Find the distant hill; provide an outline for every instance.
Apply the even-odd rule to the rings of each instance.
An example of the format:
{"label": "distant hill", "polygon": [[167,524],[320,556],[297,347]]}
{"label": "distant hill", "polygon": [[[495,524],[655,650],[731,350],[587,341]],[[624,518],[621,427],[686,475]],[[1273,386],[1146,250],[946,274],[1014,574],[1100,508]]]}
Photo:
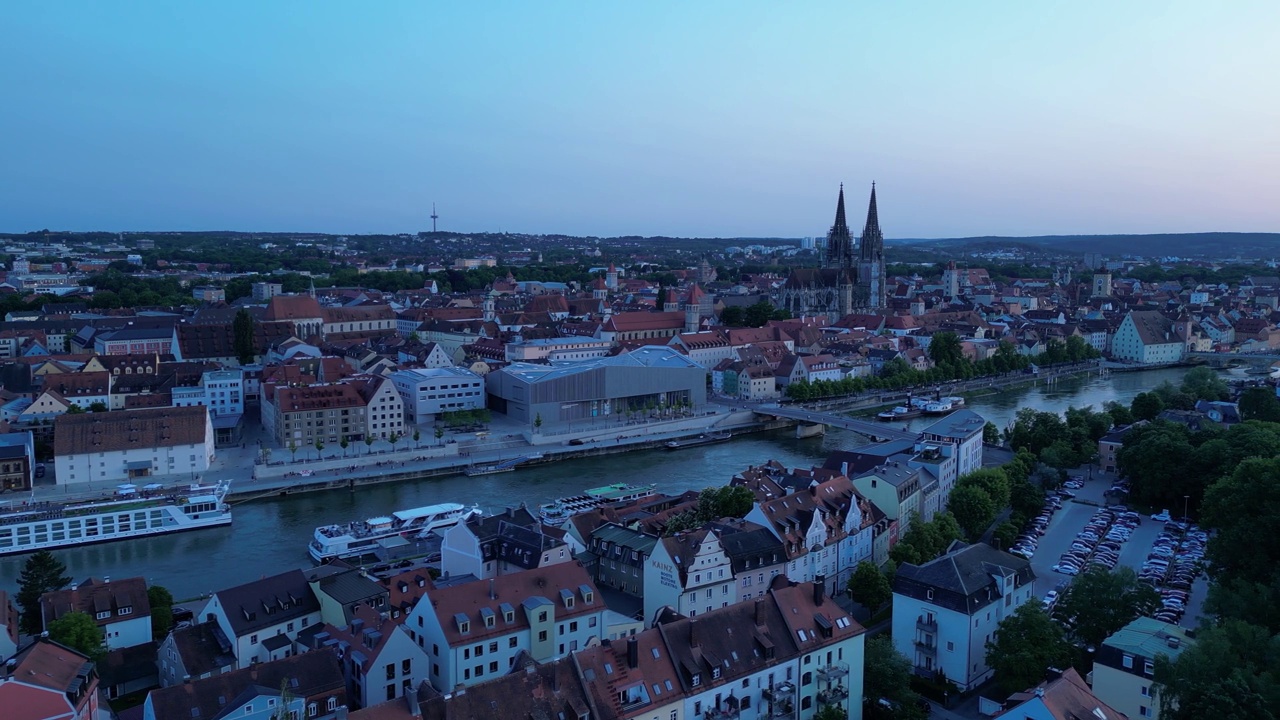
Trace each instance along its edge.
{"label": "distant hill", "polygon": [[1171,234],[1055,235],[1020,237],[986,236],[958,238],[920,239],[895,239],[886,242],[908,245],[921,249],[929,248],[978,250],[1004,248],[1019,246],[1073,254],[1092,252],[1149,256],[1210,257],[1238,256],[1268,258],[1280,255],[1280,233],[1252,233],[1209,232],[1199,233]]}

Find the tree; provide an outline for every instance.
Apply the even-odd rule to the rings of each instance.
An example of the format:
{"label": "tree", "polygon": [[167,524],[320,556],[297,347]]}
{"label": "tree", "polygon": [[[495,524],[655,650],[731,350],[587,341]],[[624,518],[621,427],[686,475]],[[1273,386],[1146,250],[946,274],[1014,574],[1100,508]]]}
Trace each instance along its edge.
{"label": "tree", "polygon": [[1097,647],[1108,637],[1141,615],[1149,615],[1161,607],[1161,598],[1153,587],[1140,581],[1132,568],[1123,565],[1111,570],[1091,565],[1087,570],[1076,576],[1057,603],[1054,614],[1069,622],[1071,638],[1083,645]]}
{"label": "tree", "polygon": [[1207,551],[1212,576],[1218,581],[1241,580],[1249,582],[1270,583],[1276,576],[1276,568],[1280,563],[1280,457],[1249,458],[1240,463],[1229,476],[1212,485],[1205,493],[1202,518],[1206,525],[1216,530],[1210,539]]}
{"label": "tree", "polygon": [[1183,376],[1181,386],[1182,391],[1197,400],[1208,400],[1213,401],[1230,399],[1230,389],[1217,371],[1205,366],[1200,366],[1190,370]]}
{"label": "tree", "polygon": [[983,431],[983,442],[988,445],[999,445],[1001,437],[999,428],[993,423],[989,421],[985,423]]}
{"label": "tree", "polygon": [[92,413],[97,413],[108,412],[109,410],[108,406],[103,401],[95,401],[88,406],[88,411]]}
{"label": "tree", "polygon": [[774,318],[775,309],[768,301],[762,300],[744,309],[743,315],[743,324],[748,327],[761,327]]}
{"label": "tree", "polygon": [[420,443],[421,433],[419,429],[415,428],[413,435],[413,440],[415,444],[415,447],[420,447]]}
{"label": "tree", "polygon": [[438,443],[441,441],[444,436],[445,432],[443,428],[437,426],[434,430],[434,436]]}
{"label": "tree", "polygon": [[1153,420],[1165,409],[1164,401],[1155,392],[1143,392],[1135,396],[1131,404],[1131,412],[1135,420]]}
{"label": "tree", "polygon": [[875,704],[882,697],[897,708],[892,717],[904,720],[924,720],[928,714],[918,706],[919,696],[911,689],[912,669],[910,660],[896,650],[891,639],[884,634],[866,639],[865,644],[863,670],[863,696]]}
{"label": "tree", "polygon": [[1242,421],[1257,420],[1268,422],[1280,422],[1280,400],[1270,388],[1264,387],[1246,389],[1241,395],[1238,401],[1238,408]]}
{"label": "tree", "polygon": [[291,453],[293,461],[296,461],[296,454],[299,448],[296,440],[291,440],[288,448]]}
{"label": "tree", "polygon": [[725,326],[732,327],[741,327],[744,323],[744,316],[743,309],[739,306],[730,306],[724,308],[720,315],[720,323]]}
{"label": "tree", "polygon": [[84,408],[73,403],[67,407],[65,414],[81,414],[86,412]]}
{"label": "tree", "polygon": [[45,593],[63,589],[71,583],[71,577],[66,574],[67,569],[64,563],[47,550],[41,550],[29,556],[24,563],[18,581],[17,603],[21,609],[20,625],[22,632],[29,635],[36,635],[44,630],[40,597]]}
{"label": "tree", "polygon": [[999,524],[994,531],[993,536],[998,543],[998,547],[1003,550],[1007,550],[1015,544],[1019,534],[1019,526],[1012,522],[1006,521]]}
{"label": "tree", "polygon": [[346,457],[347,451],[350,444],[348,438],[344,436],[340,439],[339,445],[342,451],[344,459]]}
{"label": "tree", "polygon": [[955,487],[972,486],[977,487],[985,492],[990,500],[994,509],[998,511],[1008,506],[1010,501],[1010,484],[1007,476],[1001,468],[983,468],[974,471],[958,479]]}
{"label": "tree", "polygon": [[713,520],[727,517],[738,518],[744,517],[753,507],[755,500],[755,495],[751,490],[743,486],[728,485],[717,488],[708,488],[703,490],[699,499],[699,515],[706,520]]}
{"label": "tree", "polygon": [[1010,492],[1010,505],[1013,511],[1029,518],[1033,517],[1039,513],[1045,504],[1045,491],[1028,481],[1024,479],[1012,484]]}
{"label": "tree", "polygon": [[1033,687],[1042,681],[1047,668],[1067,669],[1071,664],[1072,652],[1061,627],[1050,618],[1036,599],[1032,598],[999,624],[994,640],[986,643],[986,663],[994,670],[996,678],[1006,695]]}
{"label": "tree", "polygon": [[1130,425],[1135,421],[1132,411],[1127,407],[1117,402],[1111,401],[1104,404],[1104,409],[1107,414],[1111,416],[1112,420],[1114,426],[1119,427]]}
{"label": "tree", "polygon": [[848,590],[851,598],[865,607],[873,613],[892,599],[892,589],[887,579],[872,562],[865,560],[859,563],[848,582]]}
{"label": "tree", "polygon": [[318,459],[322,458],[322,454],[325,444],[322,439],[317,439],[314,444],[317,451],[317,457]]}
{"label": "tree", "polygon": [[151,620],[153,639],[157,642],[163,641],[173,626],[173,614],[172,609],[174,602],[173,596],[165,587],[157,585],[150,585],[147,590],[148,599],[151,610]]}
{"label": "tree", "polygon": [[936,332],[930,340],[928,351],[929,357],[936,367],[958,367],[968,362],[964,354],[961,340],[955,332]]}
{"label": "tree", "polygon": [[233,346],[241,365],[247,365],[252,363],[256,355],[253,318],[246,309],[242,308],[237,311],[233,321]]}
{"label": "tree", "polygon": [[951,492],[948,508],[968,537],[974,539],[981,537],[994,518],[996,510],[989,496],[979,487],[969,485],[967,486],[958,486]]}
{"label": "tree", "polygon": [[371,447],[374,442],[374,438],[370,435],[366,435],[364,438],[364,442],[366,445],[367,450],[367,454],[371,453]]}
{"label": "tree", "polygon": [[387,439],[392,446],[393,450],[398,442],[403,438],[399,433],[393,432]]}
{"label": "tree", "polygon": [[1208,623],[1202,625],[1193,644],[1182,650],[1175,662],[1162,654],[1156,658],[1154,687],[1160,703],[1160,716],[1169,720],[1197,720],[1204,718],[1276,718],[1275,710],[1280,707],[1280,683],[1275,674],[1278,637],[1264,629],[1236,619],[1229,619],[1218,624]]}
{"label": "tree", "polygon": [[104,632],[97,624],[93,617],[83,612],[76,611],[68,613],[48,624],[48,630],[50,639],[80,652],[96,661],[104,655]]}
{"label": "tree", "polygon": [[543,422],[540,412],[536,416],[533,424],[535,428],[540,430],[543,424]]}

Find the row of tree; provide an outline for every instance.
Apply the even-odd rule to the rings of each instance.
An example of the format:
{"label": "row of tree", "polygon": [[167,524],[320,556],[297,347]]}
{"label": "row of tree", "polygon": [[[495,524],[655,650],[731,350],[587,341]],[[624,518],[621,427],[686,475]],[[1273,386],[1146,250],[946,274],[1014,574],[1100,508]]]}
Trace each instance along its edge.
{"label": "row of tree", "polygon": [[914,369],[903,358],[895,358],[884,364],[878,375],[858,378],[847,377],[838,381],[795,382],[787,385],[788,398],[801,401],[860,394],[874,390],[898,390],[960,380],[997,376],[1029,369],[1032,365],[1047,366],[1085,361],[1099,357],[1099,352],[1076,335],[1063,342],[1051,338],[1042,354],[1022,355],[1012,343],[1002,341],[992,357],[974,361],[965,356],[961,340],[955,333],[941,332],[932,336],[928,350],[933,366],[925,370]]}

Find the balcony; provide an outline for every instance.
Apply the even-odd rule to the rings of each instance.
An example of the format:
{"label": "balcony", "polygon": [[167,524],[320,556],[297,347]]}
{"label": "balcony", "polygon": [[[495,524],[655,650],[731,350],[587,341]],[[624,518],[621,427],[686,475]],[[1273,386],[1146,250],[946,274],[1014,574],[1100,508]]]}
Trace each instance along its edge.
{"label": "balcony", "polygon": [[928,656],[936,656],[937,652],[937,647],[936,642],[932,639],[924,640],[920,639],[916,639],[914,643],[916,650]]}
{"label": "balcony", "polygon": [[916,626],[918,630],[931,633],[936,633],[938,630],[938,626],[936,616],[931,618],[923,615],[917,618]]}
{"label": "balcony", "polygon": [[769,718],[793,717],[795,713],[796,704],[795,700],[796,688],[792,683],[782,682],[762,690],[762,696],[770,705]]}
{"label": "balcony", "polygon": [[726,704],[719,708],[711,708],[706,710],[703,714],[703,720],[738,720],[740,713],[739,709],[730,707]]}
{"label": "balcony", "polygon": [[849,690],[843,685],[836,685],[826,690],[818,692],[818,703],[831,705],[844,703],[849,698]]}
{"label": "balcony", "polygon": [[848,665],[841,662],[835,662],[822,667],[818,668],[817,673],[819,679],[825,681],[831,681],[840,679],[846,677],[849,673]]}

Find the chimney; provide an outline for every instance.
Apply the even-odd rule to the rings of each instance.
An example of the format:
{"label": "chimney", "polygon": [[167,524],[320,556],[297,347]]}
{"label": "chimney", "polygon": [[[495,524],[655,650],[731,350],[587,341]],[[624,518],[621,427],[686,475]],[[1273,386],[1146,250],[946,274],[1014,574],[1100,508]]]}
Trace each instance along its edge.
{"label": "chimney", "polygon": [[635,636],[629,636],[627,642],[627,661],[629,670],[638,668],[638,642]]}
{"label": "chimney", "polygon": [[765,620],[764,603],[763,598],[757,598],[755,601],[754,613],[755,619],[755,624],[759,627],[763,627],[765,624]]}
{"label": "chimney", "polygon": [[825,578],[824,574],[819,573],[815,576],[813,586],[813,601],[816,606],[822,606],[824,598]]}
{"label": "chimney", "polygon": [[495,580],[492,578],[490,578],[489,587],[489,599],[496,599],[495,586]]}
{"label": "chimney", "polygon": [[698,638],[697,628],[698,622],[691,619],[689,622],[689,630],[690,634],[689,643],[690,647],[700,647],[700,642]]}

